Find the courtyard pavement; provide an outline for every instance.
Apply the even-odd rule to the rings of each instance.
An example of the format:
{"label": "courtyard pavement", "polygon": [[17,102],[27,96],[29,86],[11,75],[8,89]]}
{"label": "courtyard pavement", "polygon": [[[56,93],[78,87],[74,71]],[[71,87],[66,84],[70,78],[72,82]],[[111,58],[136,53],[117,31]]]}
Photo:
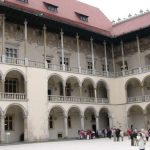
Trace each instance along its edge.
{"label": "courtyard pavement", "polygon": [[[84,140],[79,140],[63,141],[38,143],[22,144],[16,144],[6,145],[0,146],[0,150],[138,150],[138,147],[134,146],[130,146],[130,139],[129,141],[126,137],[122,143],[122,141],[118,142],[114,142],[112,138],[111,140],[106,138],[104,139],[100,138],[102,139]],[[150,141],[146,143],[146,150],[150,150]]]}

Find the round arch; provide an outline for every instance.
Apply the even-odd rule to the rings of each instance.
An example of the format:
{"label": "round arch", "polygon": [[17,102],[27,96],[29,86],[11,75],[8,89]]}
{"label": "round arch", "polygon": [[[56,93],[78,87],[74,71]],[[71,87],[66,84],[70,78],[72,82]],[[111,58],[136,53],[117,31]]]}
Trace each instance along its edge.
{"label": "round arch", "polygon": [[5,116],[7,112],[10,107],[16,106],[20,108],[21,108],[21,109],[23,113],[24,117],[27,117],[28,113],[24,106],[20,104],[15,103],[8,105],[5,109],[4,114]]}
{"label": "round arch", "polygon": [[50,116],[51,111],[56,108],[60,108],[58,109],[62,110],[64,116],[67,116],[67,114],[65,110],[62,106],[58,105],[54,105],[54,106],[50,108],[49,113]]}
{"label": "round arch", "polygon": [[67,117],[71,109],[75,108],[80,114],[81,115],[82,115],[82,111],[81,110],[78,106],[74,105],[70,107],[67,111]]}
{"label": "round arch", "polygon": [[72,76],[68,76],[65,80],[65,83],[67,83],[67,82],[70,78],[74,78],[78,83],[79,86],[81,86],[81,82],[79,78],[75,76],[71,75]]}
{"label": "round arch", "polygon": [[24,79],[24,81],[26,81],[26,77],[24,72],[22,70],[15,68],[14,68],[7,70],[7,71],[4,76],[4,81],[6,78],[6,77],[10,72],[15,71],[22,75]]}
{"label": "round arch", "polygon": [[49,81],[51,77],[55,76],[61,79],[63,83],[64,81],[64,80],[62,76],[56,73],[53,73],[48,76],[48,81]]}
{"label": "round arch", "polygon": [[107,90],[108,92],[109,88],[108,84],[105,80],[101,79],[96,82],[96,87],[98,87],[98,85],[100,82],[104,83],[105,87]]}
{"label": "round arch", "polygon": [[84,81],[87,80],[91,81],[91,82],[93,86],[94,89],[96,86],[95,82],[93,81],[94,80],[88,77],[87,77],[83,79],[81,83],[83,83],[81,85],[83,86]]}
{"label": "round arch", "polygon": [[132,81],[133,80],[138,81],[138,84],[139,82],[141,87],[142,85],[141,81],[137,78],[131,78],[127,80],[125,84],[125,89],[127,89],[127,87],[131,80]]}
{"label": "round arch", "polygon": [[96,118],[97,113],[96,109],[94,107],[90,106],[88,107],[86,107],[83,112],[84,112],[84,114],[85,116],[85,112],[89,109],[93,110],[95,116]]}
{"label": "round arch", "polygon": [[150,75],[148,75],[144,77],[142,81],[142,85],[144,85],[145,80],[150,77]]}
{"label": "round arch", "polygon": [[144,112],[143,108],[139,105],[135,104],[137,105],[133,105],[129,108],[127,112],[128,122],[128,127],[130,128],[131,127],[133,129],[137,128],[139,131],[142,127],[143,128],[147,127],[145,125]]}

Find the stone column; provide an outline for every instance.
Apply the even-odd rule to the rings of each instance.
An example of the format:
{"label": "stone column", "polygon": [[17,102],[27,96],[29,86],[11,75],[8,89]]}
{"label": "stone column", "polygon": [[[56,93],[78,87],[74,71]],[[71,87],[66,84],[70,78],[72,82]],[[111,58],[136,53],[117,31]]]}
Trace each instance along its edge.
{"label": "stone column", "polygon": [[139,70],[141,74],[142,71],[141,58],[140,45],[139,38],[138,34],[136,37],[137,47],[138,52],[138,56]]}
{"label": "stone column", "polygon": [[96,116],[96,131],[99,131],[99,116]]}
{"label": "stone column", "polygon": [[95,103],[97,103],[97,90],[98,89],[94,88],[94,91]]}
{"label": "stone column", "polygon": [[24,89],[25,99],[29,99],[28,98],[27,85],[27,80],[25,78],[24,85]]}
{"label": "stone column", "polygon": [[28,117],[26,116],[24,116],[24,141],[28,141]]}
{"label": "stone column", "polygon": [[113,120],[112,116],[109,116],[109,127],[112,128],[113,128]]}
{"label": "stone column", "polygon": [[66,83],[63,82],[63,92],[64,100],[65,102],[66,90]]}
{"label": "stone column", "polygon": [[64,118],[65,131],[65,138],[68,138],[68,117],[66,115]]}
{"label": "stone column", "polygon": [[60,33],[61,37],[61,51],[62,63],[63,71],[65,71],[64,57],[64,44],[63,33],[64,35],[62,28]]}
{"label": "stone column", "polygon": [[5,82],[6,81],[2,80],[2,96],[1,94],[2,98],[1,96],[2,100],[4,98],[5,88]]}
{"label": "stone column", "polygon": [[77,44],[77,56],[78,60],[77,58],[78,62],[78,65],[79,73],[81,73],[81,69],[80,58],[80,49],[79,40],[79,36],[77,32],[76,36]]}
{"label": "stone column", "polygon": [[82,98],[82,85],[79,86],[80,94],[80,98]]}
{"label": "stone column", "polygon": [[81,130],[84,130],[84,115],[81,115]]}
{"label": "stone column", "polygon": [[2,14],[2,62],[5,63],[5,14]]}
{"label": "stone column", "polygon": [[25,20],[24,23],[24,55],[25,61],[25,65],[28,66],[28,62],[27,53],[27,20]]}
{"label": "stone column", "polygon": [[91,46],[92,58],[92,71],[94,75],[95,73],[95,67],[94,54],[93,42],[93,38],[91,36],[90,42]]}
{"label": "stone column", "polygon": [[114,46],[112,42],[111,44],[112,56],[113,66],[113,70],[115,74],[116,71],[115,65],[114,52]]}
{"label": "stone column", "polygon": [[144,119],[145,129],[148,129],[147,124],[147,116],[145,112],[144,115]]}
{"label": "stone column", "polygon": [[106,41],[103,42],[104,46],[104,53],[105,57],[104,55],[105,61],[105,69],[108,77],[108,65],[107,58],[107,54]]}
{"label": "stone column", "polygon": [[47,29],[45,25],[45,23],[43,27],[44,37],[44,56],[45,68],[47,68],[48,64],[47,66],[46,57],[46,45],[47,47],[46,38],[46,29]]}
{"label": "stone column", "polygon": [[142,92],[142,96],[145,96],[144,87],[142,84],[141,88]]}
{"label": "stone column", "polygon": [[1,115],[0,118],[0,129],[1,139],[1,143],[4,143],[5,141],[5,115]]}
{"label": "stone column", "polygon": [[122,64],[123,70],[122,71],[124,76],[125,74],[125,65],[124,54],[123,41],[121,39],[120,45],[121,43],[121,47],[122,59]]}

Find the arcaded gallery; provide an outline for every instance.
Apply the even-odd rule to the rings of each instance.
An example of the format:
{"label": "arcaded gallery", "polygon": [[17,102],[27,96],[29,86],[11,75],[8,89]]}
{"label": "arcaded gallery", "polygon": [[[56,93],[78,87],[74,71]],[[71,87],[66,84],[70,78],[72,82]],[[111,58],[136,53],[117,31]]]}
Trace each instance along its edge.
{"label": "arcaded gallery", "polygon": [[67,138],[78,138],[78,130],[92,130],[97,131],[106,128],[119,128],[125,131],[132,126],[138,129],[145,128],[150,129],[150,31],[150,11],[141,11],[138,15],[130,16],[126,19],[115,22],[110,21],[98,8],[88,5],[77,0],[37,0],[0,0],[0,143],[7,143],[25,141],[29,142],[36,141],[43,141]]}

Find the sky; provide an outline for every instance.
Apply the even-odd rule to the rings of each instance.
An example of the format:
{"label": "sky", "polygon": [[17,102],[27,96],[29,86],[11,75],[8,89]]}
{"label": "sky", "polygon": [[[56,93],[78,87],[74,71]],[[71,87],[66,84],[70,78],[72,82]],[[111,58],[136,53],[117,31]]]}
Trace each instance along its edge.
{"label": "sky", "polygon": [[114,21],[113,20],[117,21],[118,18],[121,18],[123,20],[124,18],[128,18],[128,16],[130,13],[133,17],[136,14],[140,14],[140,10],[143,10],[144,12],[149,9],[150,11],[150,0],[78,0],[80,1],[97,7],[105,14],[110,21]]}

